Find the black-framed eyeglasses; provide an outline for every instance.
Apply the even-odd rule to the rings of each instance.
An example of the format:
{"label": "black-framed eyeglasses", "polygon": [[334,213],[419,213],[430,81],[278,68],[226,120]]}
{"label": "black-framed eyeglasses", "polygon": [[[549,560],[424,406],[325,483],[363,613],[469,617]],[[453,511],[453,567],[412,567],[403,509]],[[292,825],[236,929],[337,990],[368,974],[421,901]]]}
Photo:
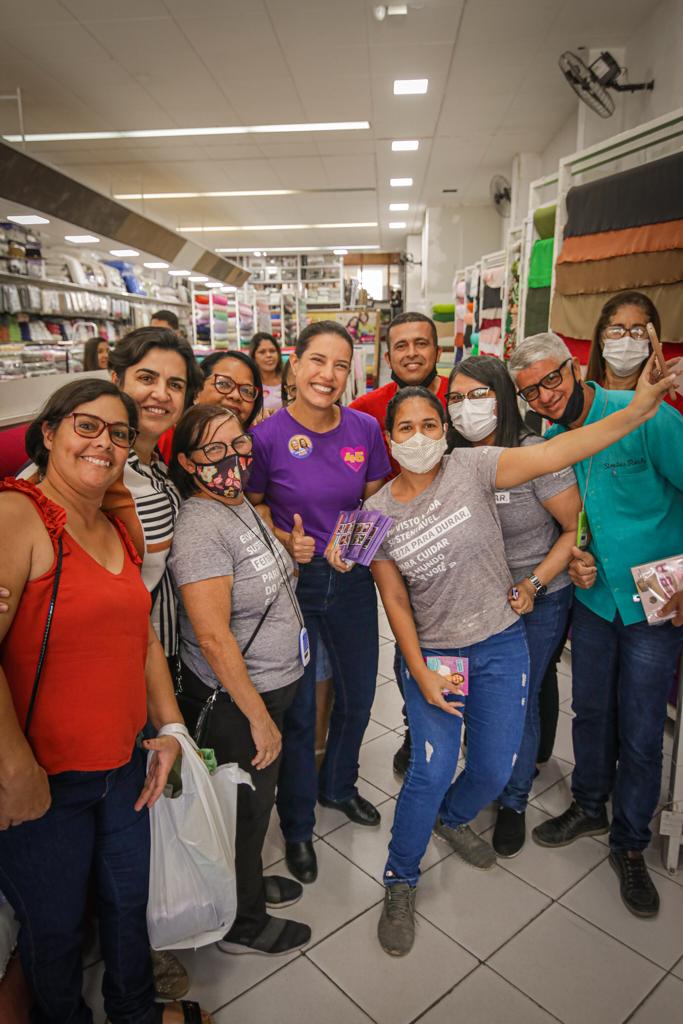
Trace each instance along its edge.
{"label": "black-framed eyeglasses", "polygon": [[125,422],[105,422],[101,417],[91,414],[73,412],[64,418],[71,419],[73,428],[76,434],[84,438],[94,439],[100,436],[106,428],[112,442],[115,446],[127,449],[132,447],[138,435],[138,431]]}
{"label": "black-framed eyeglasses", "polygon": [[648,331],[646,326],[642,324],[634,324],[628,329],[622,325],[618,324],[615,324],[606,326],[602,333],[603,338],[611,340],[619,340],[627,336],[634,340],[640,341],[649,339]]}
{"label": "black-framed eyeglasses", "polygon": [[555,390],[561,386],[563,377],[562,370],[573,358],[569,357],[556,369],[548,373],[535,384],[523,388],[517,391],[517,395],[522,398],[528,403],[535,401],[540,396],[540,389],[543,388],[550,390]]}
{"label": "black-framed eyeglasses", "polygon": [[222,394],[228,395],[237,390],[240,396],[246,401],[253,401],[257,398],[260,389],[257,386],[249,384],[237,384],[231,377],[221,374],[213,374],[211,378],[214,388]]}
{"label": "black-framed eyeglasses", "polygon": [[447,393],[446,398],[447,404],[458,404],[465,400],[480,400],[489,397],[491,390],[489,387],[482,387],[473,389],[467,393],[463,393],[455,391]]}
{"label": "black-framed eyeglasses", "polygon": [[217,464],[229,454],[235,454],[243,456],[251,454],[253,445],[251,434],[245,433],[233,439],[231,443],[227,444],[223,442],[211,442],[205,445],[193,449],[193,453],[201,451],[207,460],[208,464]]}

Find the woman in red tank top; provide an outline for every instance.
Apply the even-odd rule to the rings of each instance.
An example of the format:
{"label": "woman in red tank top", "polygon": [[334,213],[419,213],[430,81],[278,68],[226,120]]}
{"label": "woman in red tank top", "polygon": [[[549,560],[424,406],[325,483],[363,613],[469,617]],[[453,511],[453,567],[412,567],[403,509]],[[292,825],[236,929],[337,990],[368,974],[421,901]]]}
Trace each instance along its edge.
{"label": "woman in red tank top", "polygon": [[[123,525],[100,510],[106,490],[120,474],[136,435],[137,415],[135,403],[110,382],[83,378],[58,389],[27,433],[27,450],[42,472],[39,485],[10,479],[0,482],[0,536],[11,539],[0,554],[0,576],[10,587],[9,613],[0,617],[0,885],[20,920],[19,954],[36,999],[36,1021],[85,1023],[92,1019],[81,995],[81,948],[87,887],[94,876],[105,970],[103,989],[108,1018],[144,1024],[207,1020],[196,1004],[155,1005],[146,923],[149,864],[148,809],[161,794],[180,747],[171,735],[144,742],[153,755],[145,778],[144,754],[134,743],[148,716],[155,727],[182,721],[162,649],[149,621],[150,596],[140,577],[138,555]],[[58,574],[51,628],[37,688],[34,678]]]}

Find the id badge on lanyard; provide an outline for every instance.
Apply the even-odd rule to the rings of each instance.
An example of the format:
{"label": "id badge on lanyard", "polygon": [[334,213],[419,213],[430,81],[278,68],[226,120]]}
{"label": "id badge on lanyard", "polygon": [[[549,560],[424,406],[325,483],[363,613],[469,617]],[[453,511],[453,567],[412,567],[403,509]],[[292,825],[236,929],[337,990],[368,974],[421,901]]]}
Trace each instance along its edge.
{"label": "id badge on lanyard", "polygon": [[302,626],[300,630],[299,639],[299,652],[302,665],[304,668],[309,664],[311,655],[310,650],[310,646],[308,632],[305,626]]}

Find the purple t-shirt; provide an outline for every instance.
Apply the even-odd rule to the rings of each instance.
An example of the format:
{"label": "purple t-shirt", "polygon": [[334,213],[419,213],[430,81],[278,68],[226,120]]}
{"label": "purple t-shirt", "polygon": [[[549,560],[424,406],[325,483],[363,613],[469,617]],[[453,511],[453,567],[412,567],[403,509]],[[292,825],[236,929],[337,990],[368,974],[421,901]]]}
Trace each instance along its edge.
{"label": "purple t-shirt", "polygon": [[294,513],[301,514],[306,535],[315,537],[316,554],[323,554],[340,512],[358,507],[367,483],[383,479],[392,471],[377,420],[366,414],[342,406],[340,424],[331,431],[320,433],[305,428],[293,418],[287,409],[282,409],[254,427],[254,458],[248,482],[248,492],[264,493],[276,527],[291,532]]}

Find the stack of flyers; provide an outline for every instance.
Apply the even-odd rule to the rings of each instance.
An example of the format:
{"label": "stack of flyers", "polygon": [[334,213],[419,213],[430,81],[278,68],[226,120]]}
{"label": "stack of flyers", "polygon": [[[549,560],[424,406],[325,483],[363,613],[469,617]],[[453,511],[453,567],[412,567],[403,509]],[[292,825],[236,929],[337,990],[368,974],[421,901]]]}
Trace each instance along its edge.
{"label": "stack of flyers", "polygon": [[658,613],[676,593],[683,590],[683,554],[631,567],[631,571],[638,593],[634,599],[640,599],[648,624],[658,625],[674,617],[675,611],[662,618]]}
{"label": "stack of flyers", "polygon": [[393,519],[376,510],[356,509],[351,511],[340,512],[329,542],[333,549],[337,549],[343,559],[363,565],[369,566],[388,531],[393,524]]}
{"label": "stack of flyers", "polygon": [[[468,695],[469,677],[468,657],[462,657],[441,655],[437,656],[431,655],[427,655],[424,659],[428,668],[444,676],[453,676],[452,682],[461,684],[461,696]],[[444,695],[450,692],[444,690]]]}

